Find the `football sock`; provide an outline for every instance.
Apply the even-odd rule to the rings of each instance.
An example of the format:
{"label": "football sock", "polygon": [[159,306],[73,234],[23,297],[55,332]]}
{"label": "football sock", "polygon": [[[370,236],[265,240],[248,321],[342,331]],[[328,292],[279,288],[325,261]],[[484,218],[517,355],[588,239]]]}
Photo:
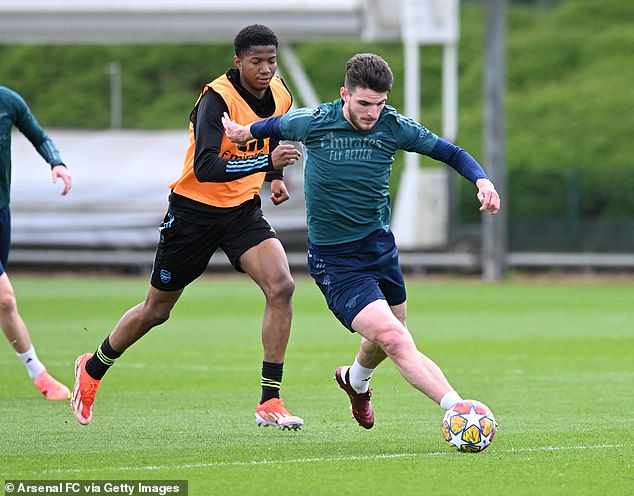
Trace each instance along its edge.
{"label": "football sock", "polygon": [[120,357],[122,353],[113,350],[109,342],[109,337],[107,337],[93,355],[86,363],[86,372],[94,379],[101,380],[109,368],[114,364],[116,359]]}
{"label": "football sock", "polygon": [[373,374],[376,369],[372,369],[364,367],[360,365],[356,358],[349,371],[349,381],[352,388],[358,393],[364,393],[368,391],[369,387],[369,382]]}
{"label": "football sock", "polygon": [[274,398],[280,398],[280,390],[283,373],[283,363],[275,363],[263,361],[262,364],[262,374],[261,381],[262,393],[260,403],[263,403],[268,400]]}
{"label": "football sock", "polygon": [[443,409],[447,410],[453,405],[458,402],[462,401],[461,397],[456,391],[452,390],[445,394],[441,400],[440,405]]}
{"label": "football sock", "polygon": [[45,366],[41,363],[37,356],[33,346],[32,345],[30,349],[23,353],[16,353],[17,355],[26,367],[30,377],[33,380],[43,371],[45,370]]}

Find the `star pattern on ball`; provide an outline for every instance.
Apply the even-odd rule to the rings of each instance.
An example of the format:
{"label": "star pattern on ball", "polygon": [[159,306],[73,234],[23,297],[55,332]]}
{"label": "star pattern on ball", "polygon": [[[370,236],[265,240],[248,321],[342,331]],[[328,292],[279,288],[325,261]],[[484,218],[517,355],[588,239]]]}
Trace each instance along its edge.
{"label": "star pattern on ball", "polygon": [[477,413],[473,404],[471,408],[468,414],[461,415],[467,422],[466,427],[465,425],[465,430],[471,426],[475,426],[479,428],[481,427],[480,421],[487,416],[486,415]]}
{"label": "star pattern on ball", "polygon": [[463,431],[458,432],[460,433],[454,434],[451,430],[449,431],[451,438],[449,442],[450,442],[454,447],[460,451],[462,451],[462,447],[469,444],[470,443],[461,438]]}
{"label": "star pattern on ball", "polygon": [[450,407],[445,413],[443,420],[443,431],[446,442],[460,452],[478,452],[483,450],[490,445],[497,429],[497,425],[491,411],[483,404],[474,400],[463,400]]}

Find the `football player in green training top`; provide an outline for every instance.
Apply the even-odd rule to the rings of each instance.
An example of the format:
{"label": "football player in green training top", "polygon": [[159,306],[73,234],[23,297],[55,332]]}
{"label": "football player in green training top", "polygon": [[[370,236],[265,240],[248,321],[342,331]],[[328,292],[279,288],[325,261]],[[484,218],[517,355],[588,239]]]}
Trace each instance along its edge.
{"label": "football player in green training top", "polygon": [[71,176],[64,163],[56,146],[37,121],[25,101],[17,92],[0,85],[0,302],[0,327],[17,354],[24,364],[35,385],[46,398],[52,400],[62,400],[70,397],[69,389],[51,376],[37,356],[26,326],[18,312],[16,300],[12,285],[6,272],[11,240],[10,190],[11,184],[11,133],[14,125],[31,142],[38,152],[51,167],[52,180],[55,184],[59,178],[65,183],[61,195],[66,195],[71,189]]}
{"label": "football player in green training top", "polygon": [[406,292],[394,237],[390,229],[390,203],[388,180],[396,150],[403,150],[429,156],[450,166],[476,186],[481,211],[496,215],[500,207],[499,195],[478,162],[463,149],[439,137],[418,123],[385,104],[394,79],[389,65],[377,54],[354,55],[347,63],[344,84],[340,91],[341,99],[314,108],[303,108],[242,127],[225,116],[224,121],[226,135],[238,144],[265,137],[303,142],[305,149],[305,192],[308,232],[308,264],[311,275],[323,293],[332,312],[348,330],[361,336],[360,348],[352,365],[336,368],[336,382],[349,396],[354,417],[363,428],[370,429],[374,424],[374,415],[370,399],[369,381],[379,364],[389,356],[407,382],[447,410],[461,399],[434,362],[418,350],[406,325]]}

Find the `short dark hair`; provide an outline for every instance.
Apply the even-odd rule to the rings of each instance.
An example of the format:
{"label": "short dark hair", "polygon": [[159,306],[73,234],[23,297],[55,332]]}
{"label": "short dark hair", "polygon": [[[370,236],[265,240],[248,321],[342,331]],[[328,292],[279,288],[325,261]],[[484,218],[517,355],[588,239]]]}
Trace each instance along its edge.
{"label": "short dark hair", "polygon": [[344,85],[350,92],[357,88],[364,88],[379,92],[390,92],[394,80],[392,72],[388,64],[383,58],[378,55],[370,53],[361,53],[355,55],[349,59],[346,65],[346,69]]}
{"label": "short dark hair", "polygon": [[237,56],[255,46],[275,46],[276,50],[278,47],[278,39],[275,33],[269,28],[263,25],[257,24],[253,24],[243,28],[234,38],[234,49]]}

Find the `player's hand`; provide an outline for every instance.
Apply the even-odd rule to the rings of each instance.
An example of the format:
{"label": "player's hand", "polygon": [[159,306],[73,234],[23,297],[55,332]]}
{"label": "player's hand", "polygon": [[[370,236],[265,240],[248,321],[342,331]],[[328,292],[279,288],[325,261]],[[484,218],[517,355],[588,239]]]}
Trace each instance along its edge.
{"label": "player's hand", "polygon": [[475,182],[478,189],[477,197],[481,204],[479,211],[486,211],[493,215],[497,214],[500,208],[500,198],[491,181],[487,179],[479,179]]}
{"label": "player's hand", "polygon": [[270,153],[271,161],[275,169],[280,169],[296,163],[301,157],[300,151],[294,146],[290,144],[280,144]]}
{"label": "player's hand", "polygon": [[58,179],[63,179],[64,187],[61,193],[62,197],[63,196],[67,195],[71,188],[71,184],[72,180],[71,175],[67,168],[62,165],[58,165],[52,168],[52,181],[55,185]]}
{"label": "player's hand", "polygon": [[224,111],[221,121],[225,129],[225,134],[232,142],[240,144],[244,144],[253,139],[250,130],[250,125],[246,126],[243,126],[230,119],[229,115]]}
{"label": "player's hand", "polygon": [[274,205],[278,205],[282,203],[290,198],[286,185],[283,180],[279,179],[275,179],[271,181],[271,192],[270,199]]}

